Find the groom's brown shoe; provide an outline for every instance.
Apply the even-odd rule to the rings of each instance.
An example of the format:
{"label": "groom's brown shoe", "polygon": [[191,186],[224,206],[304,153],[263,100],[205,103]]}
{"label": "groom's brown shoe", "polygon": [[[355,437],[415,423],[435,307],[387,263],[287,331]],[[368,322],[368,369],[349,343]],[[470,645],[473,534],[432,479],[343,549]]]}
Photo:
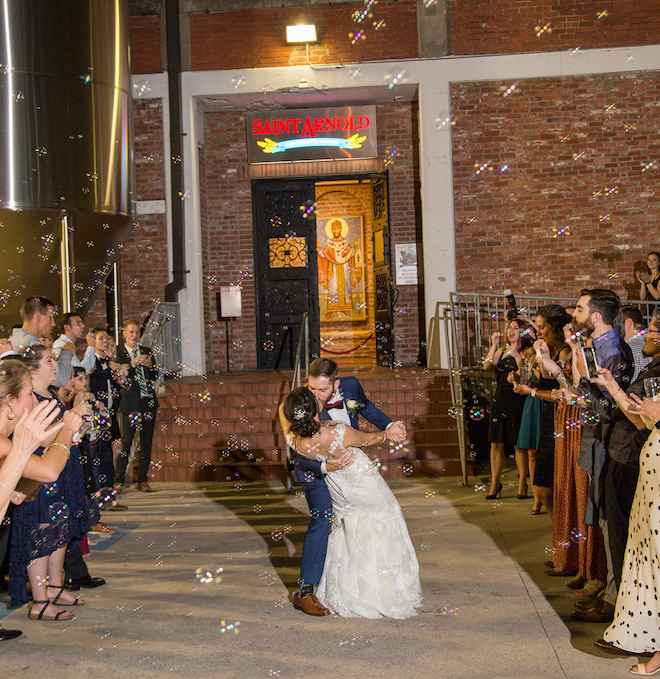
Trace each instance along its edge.
{"label": "groom's brown shoe", "polygon": [[313,593],[302,594],[298,591],[292,595],[292,603],[295,608],[309,615],[320,616],[330,615],[330,611],[321,604]]}

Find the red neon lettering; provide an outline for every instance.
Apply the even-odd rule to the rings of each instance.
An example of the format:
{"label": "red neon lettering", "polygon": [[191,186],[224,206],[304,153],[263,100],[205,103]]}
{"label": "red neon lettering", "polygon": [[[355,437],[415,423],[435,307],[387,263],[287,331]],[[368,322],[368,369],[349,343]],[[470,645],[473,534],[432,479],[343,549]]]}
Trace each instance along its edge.
{"label": "red neon lettering", "polygon": [[316,132],[320,131],[324,131],[324,119],[320,118],[315,118],[314,121],[314,131]]}
{"label": "red neon lettering", "polygon": [[302,138],[307,137],[314,137],[316,136],[312,121],[309,117],[307,117],[304,124],[303,129],[301,136]]}
{"label": "red neon lettering", "polygon": [[262,120],[260,119],[255,119],[252,124],[252,132],[253,136],[262,134],[262,125],[261,127]]}
{"label": "red neon lettering", "polygon": [[357,129],[367,129],[370,125],[370,121],[369,117],[365,116],[360,116],[359,119],[360,123],[360,127]]}
{"label": "red neon lettering", "polygon": [[349,129],[350,121],[348,117],[342,117],[337,119],[337,128],[341,130],[345,130]]}
{"label": "red neon lettering", "polygon": [[325,118],[325,126],[326,124],[325,130],[328,131],[332,131],[336,130],[336,123],[337,119],[335,118]]}

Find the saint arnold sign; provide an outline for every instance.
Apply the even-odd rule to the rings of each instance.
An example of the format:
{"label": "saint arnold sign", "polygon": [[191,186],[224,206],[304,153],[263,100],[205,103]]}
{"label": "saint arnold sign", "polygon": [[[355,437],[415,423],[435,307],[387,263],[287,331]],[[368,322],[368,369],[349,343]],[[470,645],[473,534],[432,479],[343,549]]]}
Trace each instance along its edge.
{"label": "saint arnold sign", "polygon": [[313,109],[285,109],[275,112],[256,112],[246,114],[248,163],[289,162],[294,161],[377,157],[376,132],[376,106],[360,106]]}

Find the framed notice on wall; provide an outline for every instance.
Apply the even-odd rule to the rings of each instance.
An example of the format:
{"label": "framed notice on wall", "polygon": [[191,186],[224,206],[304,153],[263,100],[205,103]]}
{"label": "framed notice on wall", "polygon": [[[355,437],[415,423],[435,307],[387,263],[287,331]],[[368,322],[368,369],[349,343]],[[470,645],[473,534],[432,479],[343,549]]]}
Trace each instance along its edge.
{"label": "framed notice on wall", "polygon": [[416,242],[409,244],[395,244],[396,260],[396,286],[407,285],[418,285],[417,256]]}

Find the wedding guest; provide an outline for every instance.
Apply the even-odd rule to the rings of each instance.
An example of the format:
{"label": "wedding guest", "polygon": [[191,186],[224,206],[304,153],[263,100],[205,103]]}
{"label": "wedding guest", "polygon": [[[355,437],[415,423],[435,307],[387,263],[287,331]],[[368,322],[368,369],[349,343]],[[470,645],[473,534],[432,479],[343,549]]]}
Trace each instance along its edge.
{"label": "wedding guest", "polygon": [[[58,610],[57,605],[81,606],[85,601],[73,597],[64,590],[62,575],[67,545],[72,541],[78,542],[89,529],[83,475],[74,441],[82,423],[82,416],[92,414],[88,404],[81,404],[77,410],[67,410],[60,403],[64,425],[57,437],[46,449],[39,449],[36,454],[43,454],[53,447],[61,448],[67,453],[68,460],[56,482],[47,484],[37,496],[36,501],[22,504],[14,510],[11,539],[9,590],[12,606],[21,606],[29,601],[25,578],[26,571],[30,582],[33,603],[29,615],[30,619],[54,621],[72,619],[74,612]],[[23,352],[23,358],[30,371],[36,401],[57,399],[55,391],[50,388],[57,378],[58,366],[50,351],[41,345],[29,345]]]}
{"label": "wedding guest", "polygon": [[643,349],[645,342],[645,326],[643,317],[641,312],[637,307],[629,306],[622,306],[620,312],[624,339],[631,349],[633,354],[634,364],[634,370],[633,381],[636,380],[641,371],[650,363],[652,359],[644,354]]}
{"label": "wedding guest", "polygon": [[[21,327],[13,331],[9,338],[11,344],[15,352],[19,353],[25,348],[34,344],[40,344],[40,337],[45,336],[49,337],[55,325],[54,317],[55,309],[55,304],[47,298],[38,296],[26,299],[21,306],[20,312],[23,323]],[[76,348],[73,343],[68,342],[62,346],[57,361],[57,375],[53,386],[57,387],[62,386],[69,380],[72,370],[72,357],[76,355]]]}
{"label": "wedding guest", "polygon": [[659,288],[660,280],[660,252],[653,251],[648,254],[646,262],[648,271],[644,272],[637,271],[636,274],[637,279],[640,283],[639,300],[660,300],[660,292]]}
{"label": "wedding guest", "polygon": [[660,615],[660,603],[657,595],[658,567],[658,555],[660,551],[660,538],[657,527],[660,523],[660,506],[657,501],[660,491],[657,469],[660,462],[660,403],[649,399],[641,400],[632,393],[629,398],[617,391],[617,401],[628,417],[638,417],[651,431],[642,449],[639,459],[640,469],[630,519],[624,566],[612,624],[605,631],[603,640],[597,640],[595,645],[625,650],[631,654],[654,652],[653,658],[646,664],[639,664],[631,669],[630,673],[645,675],[656,674],[660,669],[660,636],[658,622]]}
{"label": "wedding guest", "polygon": [[[540,428],[540,400],[530,394],[525,399],[516,448],[526,452],[530,479],[533,481],[536,463],[536,455],[539,442]],[[531,357],[524,357],[519,370],[520,382],[531,387],[538,387],[539,381],[538,371],[533,360],[533,352],[530,347],[526,350],[531,353]],[[534,493],[534,502],[531,511],[532,516],[541,514],[542,501]],[[519,494],[520,500],[526,495],[527,488],[525,486],[525,494]]]}
{"label": "wedding guest", "polygon": [[[649,433],[637,414],[632,415],[626,412],[627,401],[624,397],[634,395],[640,398],[645,395],[645,379],[660,378],[660,316],[654,315],[645,334],[644,354],[652,359],[651,363],[645,368],[627,390],[619,387],[608,370],[602,368],[595,382],[605,387],[619,408],[614,411],[610,423],[608,446],[609,457],[604,486],[605,502],[604,510],[608,526],[608,536],[615,582],[618,590],[620,586],[630,514],[639,473],[639,456]],[[623,399],[620,404],[616,397]]]}
{"label": "wedding guest", "polygon": [[528,469],[526,452],[516,447],[525,400],[523,396],[515,393],[513,386],[508,377],[512,371],[517,371],[522,361],[522,355],[532,344],[532,338],[529,332],[531,326],[524,321],[517,319],[508,320],[505,328],[504,337],[507,343],[504,347],[500,345],[503,333],[495,332],[491,338],[491,345],[484,360],[483,370],[495,369],[496,390],[492,400],[489,427],[489,433],[491,472],[491,487],[485,499],[495,499],[502,491],[501,475],[504,464],[505,446],[509,445],[515,449],[515,457],[519,475],[518,496],[527,496],[527,477]]}
{"label": "wedding guest", "polygon": [[579,464],[590,476],[590,486],[584,521],[587,525],[600,526],[603,534],[607,563],[607,577],[605,590],[596,607],[589,610],[577,610],[571,617],[578,620],[592,622],[611,622],[616,598],[616,588],[609,545],[608,528],[603,509],[605,500],[603,490],[608,460],[607,433],[613,410],[612,398],[606,389],[586,378],[586,368],[581,357],[577,334],[591,338],[597,365],[609,369],[617,383],[623,390],[628,388],[634,372],[632,351],[613,326],[621,304],[618,295],[607,289],[583,289],[576,305],[573,316],[572,327],[576,334],[566,339],[576,359],[573,363],[573,373],[578,395],[583,400],[588,418],[583,427]]}
{"label": "wedding guest", "polygon": [[[4,432],[13,427],[13,437],[11,442],[0,433],[0,459],[2,463],[0,469],[0,564],[4,560],[10,532],[11,517],[7,523],[3,521],[8,508],[34,499],[32,494],[28,497],[28,485],[38,489],[40,485],[24,477],[26,467],[33,458],[33,451],[44,442],[56,436],[63,423],[50,426],[57,413],[54,402],[45,402],[33,408],[31,400],[22,410],[17,407],[15,414],[9,404],[18,402],[24,383],[29,379],[19,366],[18,370],[11,366],[0,375],[0,431]],[[23,633],[19,630],[11,630],[0,626],[0,641],[15,639]],[[60,454],[61,468],[65,463],[65,458]],[[20,419],[16,420],[16,413],[20,414]]]}
{"label": "wedding guest", "polygon": [[91,371],[94,366],[94,346],[95,338],[91,331],[85,335],[85,325],[82,320],[79,314],[71,311],[60,316],[58,320],[58,325],[60,329],[60,334],[57,340],[48,348],[52,348],[53,354],[58,359],[60,351],[63,347],[70,343],[75,347],[77,342],[84,336],[86,340],[87,345],[84,356],[80,360],[75,353],[70,360],[73,367],[83,367],[87,372]]}

